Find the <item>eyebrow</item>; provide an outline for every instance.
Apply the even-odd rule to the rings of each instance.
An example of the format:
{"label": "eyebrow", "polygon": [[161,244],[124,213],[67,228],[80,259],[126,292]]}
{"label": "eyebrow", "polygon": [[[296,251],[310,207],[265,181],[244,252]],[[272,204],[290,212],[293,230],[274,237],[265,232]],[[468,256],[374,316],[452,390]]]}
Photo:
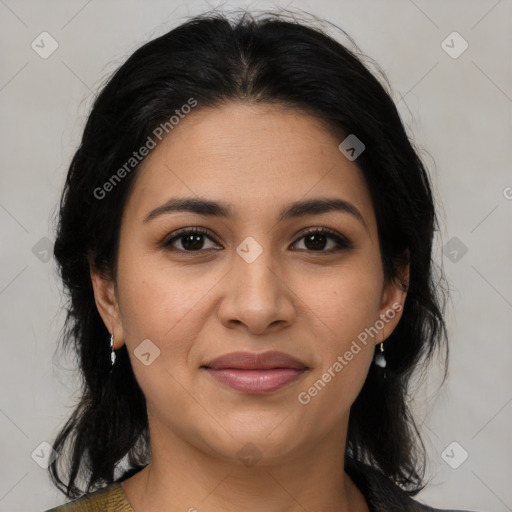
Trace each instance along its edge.
{"label": "eyebrow", "polygon": [[[350,214],[362,223],[368,232],[368,228],[362,215],[355,205],[345,200],[337,198],[314,198],[306,200],[295,202],[285,206],[278,218],[278,222],[310,215],[318,215],[329,212],[335,211]],[[186,198],[172,198],[162,205],[154,209],[147,214],[143,220],[143,223],[147,223],[153,219],[164,214],[175,212],[189,212],[201,215],[229,219],[232,215],[232,209],[229,205],[211,200],[190,197]]]}

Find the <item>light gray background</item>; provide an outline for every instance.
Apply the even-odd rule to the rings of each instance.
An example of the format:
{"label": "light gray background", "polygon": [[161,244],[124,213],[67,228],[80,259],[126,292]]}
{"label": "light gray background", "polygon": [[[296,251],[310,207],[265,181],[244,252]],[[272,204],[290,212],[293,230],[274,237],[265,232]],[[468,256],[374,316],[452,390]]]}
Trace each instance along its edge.
{"label": "light gray background", "polygon": [[[440,210],[442,229],[437,240],[438,261],[443,264],[452,288],[452,300],[448,314],[451,360],[448,383],[438,392],[438,373],[434,368],[426,386],[417,392],[416,409],[429,453],[429,486],[417,497],[432,506],[497,512],[512,510],[510,422],[512,418],[512,251],[511,232],[512,204],[511,141],[512,69],[511,64],[512,4],[510,0],[451,1],[401,0],[319,0],[272,3],[251,2],[252,9],[276,6],[307,10],[337,24],[353,36],[357,44],[385,70],[393,88],[393,95],[411,135],[430,169]],[[52,220],[71,156],[76,149],[93,94],[105,78],[142,43],[167,31],[186,17],[220,5],[207,2],[74,0],[70,1],[0,0],[1,62],[0,66],[1,154],[0,220],[1,232],[0,307],[2,350],[0,361],[0,511],[42,510],[66,501],[51,485],[47,473],[30,457],[43,441],[51,442],[72,409],[78,395],[72,360],[52,359],[64,317],[60,289],[53,262],[45,262],[45,236],[54,241]],[[45,60],[30,47],[44,30],[50,33],[60,46]],[[455,30],[470,44],[458,58],[448,56],[441,43]],[[460,461],[461,447],[444,451],[455,440],[470,456],[455,470],[440,456],[444,452],[450,461]],[[456,236],[468,251],[443,255],[442,248]],[[223,8],[248,6],[241,2],[224,2]],[[459,50],[460,41],[446,43]]]}

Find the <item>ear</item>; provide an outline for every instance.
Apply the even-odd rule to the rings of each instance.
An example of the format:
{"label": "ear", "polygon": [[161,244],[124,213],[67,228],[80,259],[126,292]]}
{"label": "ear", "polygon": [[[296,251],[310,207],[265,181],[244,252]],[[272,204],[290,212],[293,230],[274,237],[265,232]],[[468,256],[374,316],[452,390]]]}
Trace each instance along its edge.
{"label": "ear", "polygon": [[114,335],[114,349],[118,349],[122,347],[124,343],[124,337],[119,306],[116,295],[114,282],[110,279],[104,276],[97,270],[89,258],[90,274],[93,288],[96,306],[101,317],[109,333]]}
{"label": "ear", "polygon": [[384,324],[380,332],[380,336],[377,336],[376,344],[379,344],[389,337],[400,320],[402,315],[406,298],[410,275],[409,250],[406,250],[401,259],[399,266],[399,276],[385,284],[382,295],[381,304],[379,311],[380,325]]}

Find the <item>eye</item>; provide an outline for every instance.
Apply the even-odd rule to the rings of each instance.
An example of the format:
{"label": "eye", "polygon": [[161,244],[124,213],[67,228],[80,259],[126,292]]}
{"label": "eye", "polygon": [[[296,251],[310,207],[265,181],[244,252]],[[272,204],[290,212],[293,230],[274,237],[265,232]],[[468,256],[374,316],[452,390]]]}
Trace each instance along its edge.
{"label": "eye", "polygon": [[[210,235],[208,231],[201,228],[185,228],[173,234],[173,236],[162,244],[166,248],[172,250],[176,250],[184,252],[198,252],[204,249],[204,239],[205,237],[214,242],[212,235]],[[181,248],[173,246],[176,242],[180,244]],[[206,247],[207,250],[215,247],[215,243],[213,247]]]}
{"label": "eye", "polygon": [[[353,244],[345,237],[337,232],[327,228],[312,228],[300,237],[294,244],[295,245],[304,240],[303,242],[305,249],[293,249],[309,252],[315,252],[323,254],[336,252],[345,249],[349,249],[353,248]],[[212,234],[207,230],[203,228],[192,227],[190,228],[184,228],[176,232],[167,240],[162,243],[162,246],[170,250],[175,250],[183,252],[200,252],[204,250],[215,248],[219,248]],[[205,246],[205,238],[214,244],[209,247]],[[334,242],[333,247],[327,248],[329,239]],[[178,243],[182,247],[177,247]]]}
{"label": "eye", "polygon": [[[330,253],[339,251],[345,249],[349,249],[353,248],[353,245],[347,238],[332,230],[327,228],[313,228],[300,237],[295,244],[302,240],[305,247],[305,249],[298,249],[301,250],[305,250],[308,252]],[[334,242],[334,247],[326,249],[327,242],[329,239]]]}

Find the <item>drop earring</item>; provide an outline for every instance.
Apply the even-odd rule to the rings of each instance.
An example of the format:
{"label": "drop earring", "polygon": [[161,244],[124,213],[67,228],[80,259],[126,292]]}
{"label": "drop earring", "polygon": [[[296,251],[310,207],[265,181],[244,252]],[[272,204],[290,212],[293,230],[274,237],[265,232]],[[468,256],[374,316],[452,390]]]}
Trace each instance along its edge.
{"label": "drop earring", "polygon": [[116,359],[116,355],[113,347],[114,345],[114,337],[112,333],[110,339],[111,357],[111,364],[113,367]]}
{"label": "drop earring", "polygon": [[379,346],[381,350],[377,352],[374,357],[374,363],[378,368],[378,373],[381,374],[383,379],[386,379],[386,366],[387,364],[386,359],[384,353],[383,342],[381,342]]}
{"label": "drop earring", "polygon": [[384,353],[383,345],[382,341],[379,346],[381,351],[376,353],[374,359],[374,363],[378,366],[382,368],[386,368],[386,361]]}

